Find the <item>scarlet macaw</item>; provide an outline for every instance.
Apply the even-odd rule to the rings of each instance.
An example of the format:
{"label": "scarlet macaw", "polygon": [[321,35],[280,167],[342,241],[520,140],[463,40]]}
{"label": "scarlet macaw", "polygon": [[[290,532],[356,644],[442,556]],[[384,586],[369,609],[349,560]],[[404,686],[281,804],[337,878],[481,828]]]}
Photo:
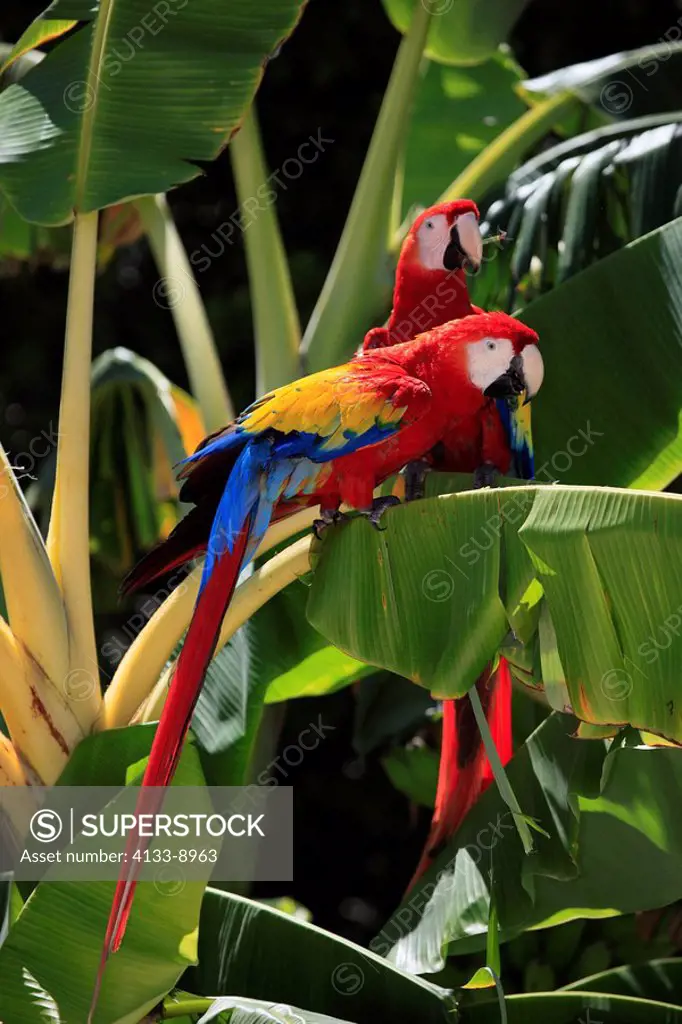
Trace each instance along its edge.
{"label": "scarlet macaw", "polygon": [[[397,268],[393,310],[386,326],[370,330],[363,343],[363,352],[407,342],[419,331],[431,329],[443,323],[483,311],[470,303],[466,275],[467,268],[478,270],[483,258],[483,244],[478,225],[478,209],[470,199],[434,205],[415,219],[402,246]],[[529,408],[518,398],[500,398],[487,404],[470,417],[456,420],[426,461],[435,468],[455,472],[473,472],[475,487],[493,483],[496,473],[510,473],[529,480],[534,474]],[[443,702],[443,721],[440,765],[435,808],[431,829],[414,881],[425,871],[446,840],[455,833],[465,815],[494,778],[468,698]],[[511,677],[507,661],[501,657],[495,673],[488,667],[476,684],[500,756],[504,764],[512,755],[511,708]],[[422,487],[424,463],[421,474],[419,465],[407,467],[406,494],[415,497]]]}
{"label": "scarlet macaw", "polygon": [[[181,466],[181,499],[195,502],[196,509],[182,520],[168,540],[143,561],[130,582],[138,584],[195,556],[200,549],[207,552],[195,610],[176,667],[145,770],[137,812],[158,810],[156,791],[145,788],[167,786],[173,777],[207,666],[213,656],[221,624],[242,568],[253,556],[273,517],[281,518],[302,505],[320,504],[332,517],[343,501],[376,520],[389,498],[373,500],[373,488],[408,462],[430,451],[456,417],[471,416],[486,404],[490,395],[515,394],[524,389],[532,396],[541,385],[543,370],[535,332],[503,313],[490,313],[444,325],[400,347],[376,351],[341,366],[300,379],[259,399],[226,428],[207,438]],[[107,957],[121,945],[131,907],[140,858],[133,855],[146,847],[145,839],[132,835],[110,914],[93,1002],[95,1006]]]}
{"label": "scarlet macaw", "polygon": [[477,271],[483,258],[483,245],[478,224],[479,211],[471,200],[457,200],[430,207],[416,219],[403,242],[396,271],[393,308],[386,326],[374,328],[367,333],[363,343],[363,351],[399,344],[410,340],[420,333],[446,322],[481,311],[470,303],[465,271],[468,266]]}

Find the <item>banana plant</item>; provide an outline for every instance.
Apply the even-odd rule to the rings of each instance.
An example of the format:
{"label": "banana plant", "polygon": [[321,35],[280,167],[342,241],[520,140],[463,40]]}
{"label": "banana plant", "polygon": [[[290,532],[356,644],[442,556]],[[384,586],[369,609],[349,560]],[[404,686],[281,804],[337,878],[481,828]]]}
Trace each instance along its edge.
{"label": "banana plant", "polygon": [[[466,492],[462,481],[434,477],[424,506],[389,512],[385,536],[358,522],[315,545],[307,531],[314,509],[269,532],[258,568],[239,587],[222,628],[219,647],[229,644],[266,601],[313,570],[306,615],[321,636],[315,655],[338,648],[327,689],[358,679],[367,665],[388,668],[441,697],[464,693],[513,627],[533,640],[539,592],[545,595],[545,632],[554,638],[561,680],[549,699],[600,727],[632,726],[680,743],[677,645],[635,674],[650,634],[682,601],[674,571],[680,528],[680,498],[576,484],[664,487],[679,473],[679,284],[672,270],[682,227],[669,203],[653,234],[636,241],[647,222],[639,218],[620,238],[629,244],[550,289],[523,313],[547,340],[548,387],[537,407],[541,455],[553,465],[568,451],[568,485]],[[132,203],[161,275],[155,292],[170,310],[206,430],[230,420],[232,407],[190,261],[180,242],[164,193],[198,173],[193,162],[213,159],[228,140],[240,200],[257,193],[267,176],[252,100],[268,57],[294,27],[303,5],[295,0],[274,0],[263,9],[244,0],[179,0],[145,23],[132,0],[57,1],[30,27],[4,62],[6,75],[28,58],[32,66],[0,92],[0,190],[13,218],[44,228],[73,228],[55,489],[45,544],[3,452],[0,500],[0,569],[8,618],[0,621],[0,708],[10,735],[0,737],[0,778],[10,783],[117,784],[145,756],[198,588],[196,572],[159,606],[123,656],[102,695],[91,598],[89,526],[92,317],[100,212]],[[99,1019],[133,1023],[156,1007],[198,955],[199,966],[163,1004],[161,1019],[187,1019],[198,1013],[257,1020],[264,999],[304,1005],[302,962],[320,965],[306,1020],[374,1019],[377,1001],[392,1019],[444,1019],[455,1011],[450,993],[412,976],[431,969],[469,928],[473,907],[448,903],[436,885],[407,934],[378,948],[398,965],[373,958],[364,997],[352,1006],[344,1000],[359,976],[365,989],[364,952],[243,898],[190,886],[172,906],[154,891],[143,892],[130,940],[105,980]],[[388,11],[404,35],[336,256],[310,321],[301,333],[275,209],[268,205],[245,240],[253,296],[258,387],[264,389],[348,356],[390,297],[390,267],[403,215],[403,190],[413,203],[423,185],[412,185],[410,105],[435,79],[433,60],[469,65],[488,58],[502,90],[519,74],[496,49],[524,4],[469,1],[448,5],[387,0]],[[627,801],[615,767],[641,754],[596,742],[576,751],[560,714],[555,714],[511,766],[512,782],[534,773],[531,813],[549,834],[534,873],[512,828],[510,870],[495,869],[498,886],[515,877],[515,903],[498,911],[483,878],[473,878],[476,941],[497,915],[502,936],[557,918],[561,884],[529,910],[527,878],[575,877],[583,825]],[[5,1024],[35,1019],[38,1004],[58,1020],[84,1018],[112,887],[43,882],[19,911],[0,953]],[[486,199],[550,133],[573,134],[577,117],[610,120],[598,85],[632,57],[621,57],[536,91],[519,86],[503,130],[458,169],[443,194]],[[248,716],[261,714],[267,688],[225,675],[221,685],[245,699]],[[288,957],[283,968],[254,979],[249,959],[254,942]],[[71,968],[68,978],[44,948],[48,928],[66,932]],[[210,770],[191,744],[185,753],[181,782],[202,782]],[[626,581],[655,564],[656,580],[633,591]],[[303,674],[281,688],[284,697],[300,695],[311,680]],[[599,305],[619,282],[617,322]],[[509,796],[492,790],[490,812],[506,814]],[[648,905],[674,891],[661,883],[641,898]],[[168,393],[151,368],[136,366],[157,392]],[[349,596],[364,615],[361,630],[348,618]],[[58,41],[41,62],[29,56],[48,39]],[[235,731],[253,747],[254,727],[247,720]],[[550,756],[537,768],[547,744],[561,752],[560,770]],[[644,376],[652,380],[651,401],[638,405]],[[632,842],[646,828],[631,807]],[[614,774],[594,782],[609,757]],[[234,1006],[235,993],[249,992],[249,1005]],[[424,540],[414,569],[414,532]],[[586,447],[579,457],[572,439],[577,432]],[[150,520],[145,539],[165,528]],[[642,336],[656,349],[644,359]],[[578,380],[568,403],[561,391]],[[460,73],[485,77],[484,66]],[[99,365],[100,385],[112,368]]]}

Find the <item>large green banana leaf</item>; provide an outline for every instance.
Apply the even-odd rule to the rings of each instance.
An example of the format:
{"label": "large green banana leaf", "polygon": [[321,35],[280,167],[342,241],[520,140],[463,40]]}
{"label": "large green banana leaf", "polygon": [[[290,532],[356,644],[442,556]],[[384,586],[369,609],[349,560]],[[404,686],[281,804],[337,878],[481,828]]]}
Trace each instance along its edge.
{"label": "large green banana leaf", "polygon": [[312,624],[341,649],[361,660],[395,671],[445,698],[465,694],[501,644],[511,623],[522,622],[521,611],[532,602],[528,588],[535,577],[542,583],[572,708],[581,719],[601,725],[630,724],[682,743],[682,578],[678,571],[682,541],[682,498],[672,495],[587,487],[531,486],[442,495],[388,511],[384,533],[358,521],[328,533],[312,584],[307,613]]}
{"label": "large green banana leaf", "polygon": [[682,443],[678,424],[682,403],[682,279],[678,270],[682,256],[682,219],[677,219],[579,274],[528,307],[521,318],[539,332],[545,367],[545,379],[533,407],[533,429],[536,448],[536,475],[538,480],[655,488],[666,487],[682,471]]}
{"label": "large green banana leaf", "polygon": [[254,5],[250,0],[178,0],[144,9],[134,0],[55,0],[17,47],[18,54],[77,23],[77,27],[60,40],[43,61],[0,95],[0,185],[23,218],[52,226],[68,222],[74,214],[102,208],[127,198],[166,190],[199,174],[196,162],[212,160],[237,129],[261,79],[266,58],[294,28],[303,0],[268,0]]}
{"label": "large green banana leaf", "polygon": [[290,915],[236,895],[208,888],[203,902],[199,933],[199,961],[197,967],[188,971],[182,979],[183,988],[200,996],[243,995],[290,1005],[304,1004],[315,1012],[351,1020],[359,1024],[375,1024],[388,1020],[398,1024],[411,1024],[416,1020],[429,1024],[443,1024],[451,1018],[454,1002],[449,991],[405,973],[380,957],[346,940]]}
{"label": "large green banana leaf", "polygon": [[420,3],[432,16],[426,51],[427,56],[437,61],[449,64],[474,64],[482,62],[494,53],[500,43],[504,41],[528,0],[383,0],[384,6],[394,25],[402,32],[407,31],[414,13],[415,7]]}
{"label": "large green banana leaf", "polygon": [[403,189],[403,209],[408,212],[415,203],[426,207],[445,191],[452,180],[463,171],[474,157],[497,137],[499,133],[528,109],[515,88],[522,79],[522,71],[508,53],[500,51],[483,64],[468,68],[446,67],[427,60],[416,93],[406,146]]}

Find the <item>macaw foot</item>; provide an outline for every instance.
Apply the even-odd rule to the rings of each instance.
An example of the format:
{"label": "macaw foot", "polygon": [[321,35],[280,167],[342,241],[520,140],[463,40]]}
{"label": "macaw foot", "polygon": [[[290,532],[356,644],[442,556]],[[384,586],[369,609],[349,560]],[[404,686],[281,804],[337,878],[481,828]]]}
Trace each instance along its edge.
{"label": "macaw foot", "polygon": [[493,463],[488,462],[484,462],[481,466],[476,469],[474,473],[473,485],[474,489],[479,489],[485,487],[493,487],[496,483],[499,475],[497,469]]}
{"label": "macaw foot", "polygon": [[314,520],[312,526],[315,537],[319,540],[328,527],[347,521],[349,518],[347,514],[342,512],[337,509],[321,509],[321,513],[320,518]]}
{"label": "macaw foot", "polygon": [[391,507],[401,503],[399,498],[393,494],[389,496],[375,498],[371,508],[358,510],[359,514],[367,518],[370,523],[377,529],[381,531],[386,528],[380,526],[380,521],[385,511]]}
{"label": "macaw foot", "polygon": [[425,483],[426,477],[431,468],[430,464],[425,459],[421,459],[410,462],[406,465],[402,471],[405,481],[405,502],[422,499],[425,493]]}

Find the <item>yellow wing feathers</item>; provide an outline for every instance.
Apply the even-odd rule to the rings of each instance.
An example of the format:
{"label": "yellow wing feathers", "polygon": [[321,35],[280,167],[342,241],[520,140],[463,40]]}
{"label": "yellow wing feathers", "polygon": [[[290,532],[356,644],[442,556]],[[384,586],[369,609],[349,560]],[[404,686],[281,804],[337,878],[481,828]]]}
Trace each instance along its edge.
{"label": "yellow wing feathers", "polygon": [[399,367],[373,374],[360,364],[320,372],[280,388],[265,396],[247,410],[238,420],[239,429],[249,434],[260,433],[270,429],[285,434],[296,432],[317,435],[321,441],[320,448],[327,451],[344,447],[349,440],[379,430],[389,433],[391,427],[397,428],[411,403],[421,406],[429,391],[423,383],[410,377]]}

